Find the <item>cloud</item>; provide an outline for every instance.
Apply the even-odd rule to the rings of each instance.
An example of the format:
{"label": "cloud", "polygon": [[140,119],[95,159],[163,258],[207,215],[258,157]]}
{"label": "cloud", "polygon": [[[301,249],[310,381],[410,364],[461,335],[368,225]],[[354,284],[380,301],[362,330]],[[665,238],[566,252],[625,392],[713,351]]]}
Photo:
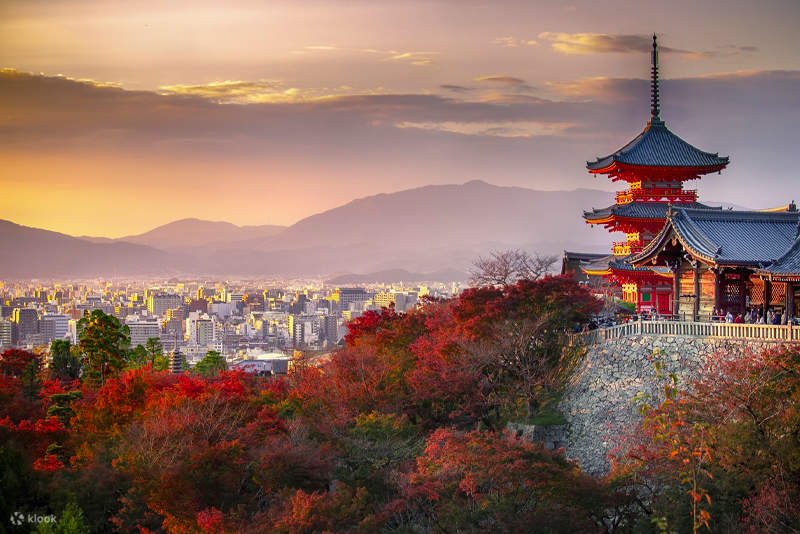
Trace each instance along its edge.
{"label": "cloud", "polygon": [[534,87],[530,86],[525,80],[520,78],[506,75],[489,75],[491,76],[486,76],[474,78],[473,81],[495,85],[503,85],[515,91],[520,91],[522,92],[534,90]]}
{"label": "cloud", "polygon": [[466,86],[453,84],[443,84],[439,86],[442,89],[458,93],[464,93],[471,92],[475,88]]}
{"label": "cloud", "polygon": [[334,45],[309,45],[300,50],[293,51],[296,53],[313,52],[347,52],[354,53],[377,54],[385,54],[396,53],[392,51],[387,51],[369,48],[342,47]]}
{"label": "cloud", "polygon": [[226,80],[196,85],[168,85],[159,87],[159,93],[165,95],[173,95],[196,96],[208,99],[220,103],[234,103],[238,104],[276,102],[296,102],[310,99],[315,93],[311,90],[303,90],[296,88],[286,88],[282,82],[277,80],[239,81]]}
{"label": "cloud", "polygon": [[490,42],[493,44],[498,45],[505,48],[516,48],[522,46],[535,46],[539,43],[534,40],[519,39],[509,36],[504,37],[499,37]]}
{"label": "cloud", "polygon": [[472,122],[460,122],[454,121],[434,122],[430,121],[424,122],[404,122],[396,123],[396,127],[404,129],[409,128],[438,131],[463,135],[511,138],[531,138],[539,136],[552,136],[561,134],[573,125],[569,123],[560,123],[529,121]]}
{"label": "cloud", "polygon": [[503,84],[512,85],[522,85],[526,83],[525,80],[515,77],[503,75],[493,75],[491,76],[486,76],[475,78],[474,77],[474,81],[481,82],[499,83]]}
{"label": "cloud", "polygon": [[[563,54],[578,54],[582,55],[604,53],[649,53],[652,49],[652,36],[631,34],[574,33],[541,32],[538,37],[544,40],[550,41],[553,49]],[[711,51],[694,51],[669,47],[659,44],[659,52],[679,54],[688,59],[704,59],[723,56],[737,55],[743,53],[750,53],[759,50],[754,46],[747,46],[727,45]]]}
{"label": "cloud", "polygon": [[682,54],[683,57],[690,59],[706,59],[719,57],[741,55],[739,54],[757,52],[758,48],[754,46],[744,46],[728,45],[723,47],[719,47],[717,50],[694,52],[687,52]]}
{"label": "cloud", "polygon": [[422,52],[387,50],[368,48],[341,47],[334,45],[312,45],[304,47],[302,50],[293,51],[296,53],[319,52],[335,52],[349,54],[365,54],[381,56],[383,61],[394,61],[403,62],[413,66],[428,67],[435,66],[436,63],[433,57],[441,53],[436,51]]}
{"label": "cloud", "polygon": [[390,52],[391,55],[387,59],[395,61],[407,62],[412,65],[417,66],[427,67],[436,65],[436,63],[431,56],[437,55],[439,52],[414,52],[392,53]]}
{"label": "cloud", "polygon": [[[550,41],[553,49],[559,52],[567,54],[627,53],[637,53],[650,52],[652,48],[652,36],[627,34],[579,33],[573,33],[541,32],[538,37],[544,40]],[[690,51],[671,48],[659,45],[659,51],[665,53],[690,53]]]}
{"label": "cloud", "polygon": [[[424,184],[461,182],[473,178],[489,178],[495,183],[553,189],[608,185],[587,177],[583,162],[611,152],[641,132],[649,116],[649,87],[646,79],[598,78],[551,86],[555,100],[515,93],[508,83],[484,82],[492,93],[402,94],[355,94],[350,90],[311,98],[230,105],[220,104],[235,89],[249,95],[247,82],[186,89],[169,94],[127,90],[102,83],[8,71],[0,72],[0,182],[5,191],[31,191],[22,205],[0,195],[0,208],[8,214],[43,211],[39,193],[63,190],[61,196],[48,196],[47,205],[62,204],[72,217],[83,217],[96,206],[114,206],[114,211],[141,218],[141,205],[147,195],[168,198],[185,217],[202,205],[216,211],[218,201],[237,214],[245,203],[249,210],[281,211],[288,220],[313,210],[324,209],[358,196]],[[800,112],[800,71],[752,71],[663,80],[662,116],[673,131],[699,148],[733,157],[730,169],[702,181],[703,198],[759,206],[785,204],[796,183],[794,155]],[[252,82],[260,92],[285,91],[291,83]],[[75,191],[97,202],[75,203]],[[310,194],[297,196],[298,184]]]}

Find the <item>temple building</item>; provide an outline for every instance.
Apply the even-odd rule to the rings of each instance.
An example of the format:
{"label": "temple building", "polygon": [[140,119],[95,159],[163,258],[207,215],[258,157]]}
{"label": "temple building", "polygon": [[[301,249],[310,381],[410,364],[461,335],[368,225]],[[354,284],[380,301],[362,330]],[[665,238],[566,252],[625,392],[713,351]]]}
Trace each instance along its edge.
{"label": "temple building", "polygon": [[793,202],[779,210],[757,211],[712,210],[673,206],[667,212],[665,225],[643,250],[628,260],[636,268],[666,267],[672,275],[673,308],[677,317],[686,320],[707,320],[716,309],[734,315],[746,315],[754,310],[766,320],[770,309],[785,323],[787,317],[795,317],[800,286],[800,213]]}
{"label": "temple building", "polygon": [[588,172],[608,176],[612,182],[625,182],[627,189],[616,193],[616,203],[606,208],[584,212],[584,219],[590,224],[603,226],[610,231],[625,233],[625,240],[614,243],[611,255],[565,252],[562,272],[580,272],[591,278],[604,277],[620,287],[624,301],[635,303],[638,312],[654,310],[663,315],[675,314],[672,273],[666,270],[643,264],[635,265],[629,261],[646,247],[664,226],[670,206],[692,209],[710,210],[715,209],[697,202],[697,191],[684,189],[684,181],[698,179],[705,174],[719,172],[727,166],[730,159],[698,149],[671,132],[661,118],[658,70],[658,52],[655,34],[653,38],[651,83],[651,117],[642,133],[614,153],[587,163]]}

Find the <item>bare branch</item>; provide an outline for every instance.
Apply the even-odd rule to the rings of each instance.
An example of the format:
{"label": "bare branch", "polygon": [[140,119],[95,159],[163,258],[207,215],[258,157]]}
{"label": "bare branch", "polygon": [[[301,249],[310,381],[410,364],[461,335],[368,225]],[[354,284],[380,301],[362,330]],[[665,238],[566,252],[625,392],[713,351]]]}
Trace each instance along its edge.
{"label": "bare branch", "polygon": [[510,249],[503,251],[492,251],[488,257],[480,257],[474,261],[470,273],[470,283],[475,286],[509,286],[522,279],[536,280],[543,277],[551,271],[557,260],[556,255],[532,255],[519,249]]}

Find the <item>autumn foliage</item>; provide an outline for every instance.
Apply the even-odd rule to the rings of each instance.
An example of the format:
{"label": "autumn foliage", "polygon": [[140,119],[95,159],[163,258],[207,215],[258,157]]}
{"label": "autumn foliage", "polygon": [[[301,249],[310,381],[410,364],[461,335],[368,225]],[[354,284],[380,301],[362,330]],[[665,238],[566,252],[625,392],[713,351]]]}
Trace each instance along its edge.
{"label": "autumn foliage", "polygon": [[665,403],[642,407],[643,422],[628,450],[616,459],[614,471],[606,480],[589,477],[563,454],[506,432],[506,423],[535,417],[559,392],[582,353],[565,342],[564,334],[597,310],[599,301],[573,282],[560,276],[502,286],[474,288],[448,300],[428,300],[417,310],[400,314],[391,309],[369,312],[350,323],[344,346],[315,363],[299,362],[287,377],[273,378],[215,368],[213,372],[173,374],[155,369],[146,359],[134,365],[124,359],[126,340],[118,325],[99,316],[86,320],[89,339],[80,346],[85,367],[79,381],[66,372],[50,370],[41,355],[12,349],[0,355],[0,464],[3,480],[0,521],[16,510],[66,516],[89,532],[251,533],[594,532],[724,531],[729,532],[792,532],[797,526],[800,479],[798,392],[800,388],[800,351],[769,352],[746,360],[714,362],[713,373],[696,385],[667,383]]}
{"label": "autumn foliage", "polygon": [[673,529],[682,532],[797,532],[800,527],[800,378],[800,348],[783,348],[732,359],[721,353],[711,360],[703,379],[680,388],[671,381],[666,384],[666,400],[658,406],[643,406],[643,421],[635,433],[639,441],[629,451],[617,458],[612,475],[619,482],[638,487],[638,493],[650,496],[646,511]]}

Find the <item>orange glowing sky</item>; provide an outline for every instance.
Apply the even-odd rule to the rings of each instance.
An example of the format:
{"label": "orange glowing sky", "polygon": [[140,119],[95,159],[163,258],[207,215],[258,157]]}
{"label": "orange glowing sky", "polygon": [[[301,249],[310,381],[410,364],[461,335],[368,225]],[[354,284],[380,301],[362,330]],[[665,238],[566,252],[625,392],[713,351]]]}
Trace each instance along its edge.
{"label": "orange glowing sky", "polygon": [[358,197],[436,183],[462,183],[473,179],[537,189],[612,188],[611,184],[587,175],[582,162],[615,149],[638,133],[647,119],[649,33],[658,32],[662,44],[663,116],[674,131],[704,150],[731,155],[731,167],[720,176],[707,177],[699,187],[703,198],[757,207],[788,202],[796,179],[793,159],[800,121],[800,38],[797,31],[800,4],[792,0],[759,2],[730,8],[730,1],[632,2],[481,1],[463,0],[209,2],[6,0],[0,5],[0,154],[0,218],[77,235],[122,236],[187,216],[246,224],[287,224]]}

